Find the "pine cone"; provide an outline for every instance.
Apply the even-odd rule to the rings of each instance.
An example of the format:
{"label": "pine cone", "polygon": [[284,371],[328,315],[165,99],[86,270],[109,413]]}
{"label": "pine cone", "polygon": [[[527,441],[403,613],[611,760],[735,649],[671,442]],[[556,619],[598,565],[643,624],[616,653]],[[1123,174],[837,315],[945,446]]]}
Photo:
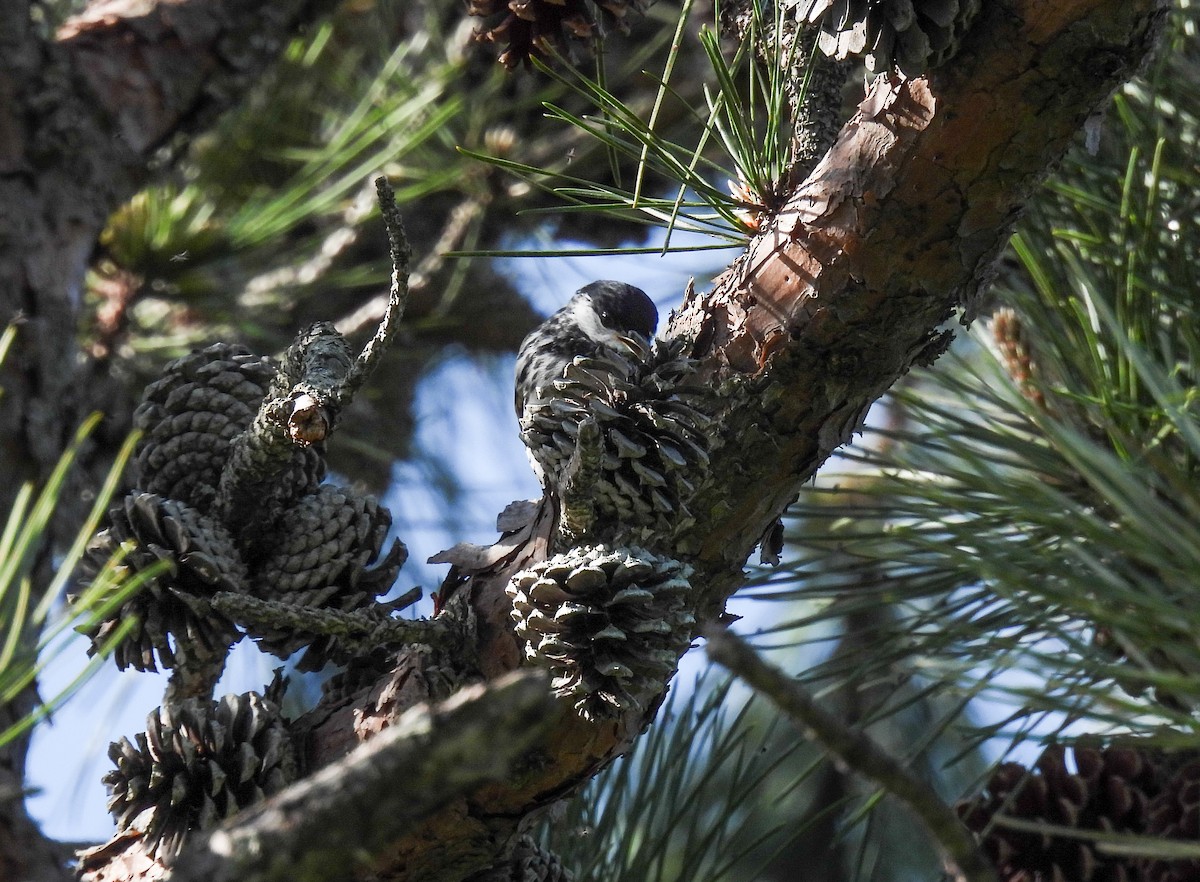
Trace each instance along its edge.
{"label": "pine cone", "polygon": [[868,68],[875,73],[886,72],[894,67],[908,77],[915,77],[944,62],[956,52],[961,39],[980,9],[980,0],[796,0],[799,19],[819,24],[818,46],[826,55],[841,60],[853,55],[865,55]]}
{"label": "pine cone", "polygon": [[[177,359],[164,367],[162,377],[147,387],[135,415],[135,424],[145,432],[134,463],[134,483],[139,489],[184,502],[202,512],[208,512],[215,498],[232,439],[248,428],[277,371],[271,359],[252,355],[244,347],[218,343]],[[296,448],[290,470],[280,477],[280,483],[300,495],[317,486],[324,475],[324,461],[318,448]]]}
{"label": "pine cone", "polygon": [[103,777],[109,793],[108,806],[120,832],[132,829],[142,832],[152,854],[168,861],[179,852],[189,831],[207,828],[281,789],[297,777],[297,759],[288,728],[276,705],[256,692],[239,695],[226,695],[218,702],[194,698],[154,710],[148,717],[146,732],[136,735],[136,745],[125,738],[110,745],[109,755],[116,767]]}
{"label": "pine cone", "polygon": [[238,635],[231,623],[211,609],[207,600],[217,591],[246,591],[246,570],[231,536],[220,524],[180,502],[149,493],[133,492],[109,512],[110,526],[95,536],[84,555],[84,569],[93,579],[121,544],[132,544],[120,567],[132,575],[164,560],[170,567],[161,575],[149,581],[89,633],[92,640],[91,653],[95,653],[123,623],[134,620],[138,623],[115,649],[114,658],[119,668],[156,671],[155,656],[164,668],[176,668],[177,662],[173,641],[190,658],[223,657]]}
{"label": "pine cone", "polygon": [[548,48],[570,55],[573,45],[588,40],[603,33],[594,10],[599,9],[600,20],[627,34],[629,11],[643,12],[648,5],[647,0],[600,0],[594,3],[583,0],[510,0],[505,5],[496,0],[469,0],[469,15],[486,18],[503,14],[502,20],[475,33],[475,40],[497,43],[505,42],[506,46],[498,60],[510,71],[521,65],[529,66],[532,57],[545,58]]}
{"label": "pine cone", "polygon": [[628,20],[631,12],[637,15],[643,15],[653,0],[595,0],[602,11],[605,24],[610,24],[616,27],[624,33],[628,33],[629,29]]}
{"label": "pine cone", "polygon": [[526,642],[525,657],[550,669],[555,693],[571,699],[581,716],[589,720],[614,715],[632,707],[642,707],[661,692],[690,641],[695,621],[686,604],[691,567],[636,547],[611,549],[603,545],[576,548],[515,574],[507,589],[515,607],[511,613],[518,635]]}
{"label": "pine cone", "polygon": [[[1200,760],[1193,759],[1185,762],[1168,777],[1162,791],[1149,802],[1146,834],[1162,839],[1177,840],[1194,843],[1200,840]],[[1200,878],[1200,861],[1194,860],[1167,861],[1143,858],[1136,861],[1140,882],[1197,882]]]}
{"label": "pine cone", "polygon": [[[322,485],[291,508],[269,536],[260,543],[269,553],[254,565],[253,592],[264,599],[285,600],[295,605],[349,612],[366,608],[390,588],[408,553],[402,542],[396,540],[383,558],[379,559],[391,522],[390,512],[373,498],[330,485]],[[305,646],[310,647],[298,666],[300,670],[318,670],[329,660],[346,663],[335,639],[295,633],[288,629],[264,630],[251,628],[250,632],[264,650],[285,658]]]}
{"label": "pine cone", "polygon": [[1159,791],[1159,759],[1151,752],[1129,747],[1094,748],[1077,745],[1072,750],[1077,771],[1073,774],[1066,769],[1064,747],[1049,746],[1037,761],[1035,772],[1013,762],[998,766],[982,795],[957,805],[958,814],[968,828],[979,834],[991,825],[982,839],[983,848],[994,863],[1001,882],[1029,882],[1033,880],[1134,880],[1131,858],[1102,854],[1088,841],[1015,830],[991,822],[996,815],[1081,829],[1133,834],[1143,833],[1148,827],[1150,798]]}
{"label": "pine cone", "polygon": [[[696,522],[687,507],[701,483],[708,478],[710,431],[705,428],[706,418],[687,402],[700,393],[682,386],[693,371],[692,363],[681,355],[682,342],[659,342],[647,365],[619,356],[575,359],[562,379],[554,382],[554,392],[540,403],[528,404],[521,422],[521,437],[546,476],[562,476],[575,449],[581,423],[593,419],[600,429],[603,452],[600,475],[594,486],[594,499],[600,519],[620,525],[620,540],[639,542],[676,536]],[[554,487],[561,499],[563,487]]]}
{"label": "pine cone", "polygon": [[522,835],[517,842],[509,858],[488,869],[471,877],[469,882],[573,882],[575,875],[563,865],[557,855],[550,851],[541,847],[531,835]]}

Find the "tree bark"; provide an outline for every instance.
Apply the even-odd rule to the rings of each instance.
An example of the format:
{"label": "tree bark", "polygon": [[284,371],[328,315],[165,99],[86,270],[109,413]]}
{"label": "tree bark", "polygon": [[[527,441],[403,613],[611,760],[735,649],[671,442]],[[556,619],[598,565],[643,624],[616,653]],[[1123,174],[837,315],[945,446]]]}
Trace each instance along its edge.
{"label": "tree bark", "polygon": [[[97,405],[96,378],[81,364],[75,340],[85,274],[95,244],[110,213],[139,188],[165,145],[194,131],[236,99],[277,56],[287,35],[331,6],[330,0],[160,0],[106,0],[66,24],[56,39],[42,34],[30,21],[30,3],[8,0],[0,6],[0,263],[0,323],[20,322],[20,335],[0,374],[5,404],[0,410],[0,455],[8,470],[0,493],[0,511],[7,511],[20,484],[46,475],[86,411]],[[26,738],[0,749],[0,878],[38,880],[62,879],[67,875],[60,857],[26,815],[22,791]],[[0,728],[36,705],[36,690],[32,687],[0,712]],[[22,642],[26,658],[31,657],[37,634],[25,633]],[[44,569],[34,584],[48,585]]]}

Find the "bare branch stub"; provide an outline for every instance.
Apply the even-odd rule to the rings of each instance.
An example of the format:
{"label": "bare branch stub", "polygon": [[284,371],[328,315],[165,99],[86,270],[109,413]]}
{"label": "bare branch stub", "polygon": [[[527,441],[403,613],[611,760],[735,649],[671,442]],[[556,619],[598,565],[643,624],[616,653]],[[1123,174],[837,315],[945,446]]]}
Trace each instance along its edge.
{"label": "bare branch stub", "polygon": [[405,231],[402,217],[392,189],[386,177],[380,176],[375,181],[379,206],[387,231],[392,268],[387,307],[372,339],[367,343],[351,368],[338,394],[344,405],[370,377],[394,338],[408,303],[411,250]]}

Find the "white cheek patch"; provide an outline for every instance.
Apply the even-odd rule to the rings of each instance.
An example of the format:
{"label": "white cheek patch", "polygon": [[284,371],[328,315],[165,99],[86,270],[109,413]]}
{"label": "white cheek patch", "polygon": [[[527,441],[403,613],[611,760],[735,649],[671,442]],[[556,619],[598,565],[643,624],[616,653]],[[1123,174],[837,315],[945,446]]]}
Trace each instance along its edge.
{"label": "white cheek patch", "polygon": [[590,298],[585,297],[578,300],[572,311],[572,319],[580,329],[587,337],[595,342],[617,348],[622,346],[619,335],[613,330],[604,326],[600,321],[591,303]]}

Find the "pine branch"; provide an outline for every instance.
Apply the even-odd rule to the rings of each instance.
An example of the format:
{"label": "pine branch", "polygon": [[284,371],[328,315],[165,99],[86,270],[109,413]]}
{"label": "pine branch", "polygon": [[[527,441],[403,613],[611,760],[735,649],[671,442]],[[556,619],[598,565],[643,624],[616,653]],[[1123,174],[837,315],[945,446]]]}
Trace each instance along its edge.
{"label": "pine branch", "polygon": [[861,730],[853,730],[819,706],[811,694],[781,670],[765,662],[743,641],[728,630],[712,628],[705,633],[709,656],[766,696],[808,737],[815,739],[839,760],[909,806],[938,844],[945,858],[948,872],[959,882],[995,882],[996,876],[991,866],[955,813],[928,784],[914,775]]}
{"label": "pine branch", "polygon": [[385,176],[375,180],[378,201],[387,232],[392,269],[387,308],[377,326],[375,334],[359,355],[338,391],[337,402],[344,407],[371,376],[395,335],[407,305],[409,290],[409,267],[411,252],[395,195]]}
{"label": "pine branch", "polygon": [[[742,584],[742,566],[760,537],[822,461],[859,426],[870,404],[931,347],[943,344],[937,328],[960,301],[970,302],[1031,192],[1083,122],[1124,76],[1129,76],[1154,44],[1164,7],[1155,0],[1131,4],[1095,0],[1054,14],[1039,4],[1016,2],[984,11],[961,58],[935,76],[894,85],[883,78],[822,163],[710,294],[687,299],[668,332],[692,338],[724,391],[712,424],[735,439],[713,459],[714,489],[692,508],[705,516],[690,538],[700,550],[695,584],[707,593],[699,615],[716,615],[726,595]],[[546,546],[552,523],[529,536],[523,552],[508,554],[454,595],[471,606],[483,669],[503,670],[518,659],[504,589],[509,577]],[[599,732],[567,717],[556,750],[526,799],[554,783],[577,782],[641,728],[644,721],[634,714]],[[415,694],[420,661],[403,662],[380,698],[358,709],[360,734],[382,725]],[[1100,53],[1113,60],[1105,81],[1081,73],[1077,59]],[[339,750],[335,730],[314,716],[316,750]],[[521,800],[519,784],[494,803],[506,818]],[[1033,70],[1050,85],[1035,97],[1023,88]],[[412,838],[402,848],[424,853],[422,867],[435,868],[438,860]],[[439,849],[470,847],[441,841]],[[1030,21],[1026,32],[1013,23]]]}

